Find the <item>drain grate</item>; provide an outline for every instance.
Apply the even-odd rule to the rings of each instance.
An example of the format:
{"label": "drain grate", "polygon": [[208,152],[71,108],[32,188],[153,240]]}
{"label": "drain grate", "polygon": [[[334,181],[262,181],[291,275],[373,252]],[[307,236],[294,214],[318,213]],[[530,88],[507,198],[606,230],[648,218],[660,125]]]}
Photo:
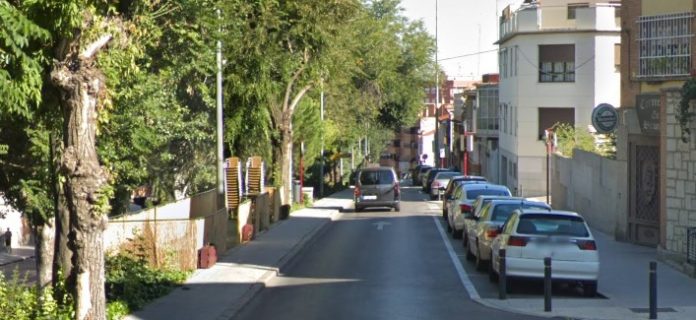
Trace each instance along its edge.
{"label": "drain grate", "polygon": [[[637,313],[649,313],[650,309],[648,308],[629,308],[632,312]],[[658,314],[660,312],[677,312],[676,310],[670,307],[658,307],[657,310]]]}

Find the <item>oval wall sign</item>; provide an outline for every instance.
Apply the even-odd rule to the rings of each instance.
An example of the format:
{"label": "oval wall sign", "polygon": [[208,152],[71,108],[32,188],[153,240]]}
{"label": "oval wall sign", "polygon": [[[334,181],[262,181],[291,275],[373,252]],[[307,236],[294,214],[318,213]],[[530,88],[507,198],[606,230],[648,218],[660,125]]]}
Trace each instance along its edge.
{"label": "oval wall sign", "polygon": [[598,133],[604,134],[613,132],[616,128],[618,124],[618,113],[614,107],[610,104],[605,103],[601,103],[593,109],[591,118],[593,126],[594,126]]}

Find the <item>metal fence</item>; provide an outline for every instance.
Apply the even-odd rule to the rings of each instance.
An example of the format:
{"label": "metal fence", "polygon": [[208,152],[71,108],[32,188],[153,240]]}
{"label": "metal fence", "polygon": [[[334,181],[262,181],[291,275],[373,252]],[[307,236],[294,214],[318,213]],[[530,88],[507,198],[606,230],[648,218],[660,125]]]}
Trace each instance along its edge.
{"label": "metal fence", "polygon": [[687,230],[687,263],[696,265],[696,227],[688,227]]}

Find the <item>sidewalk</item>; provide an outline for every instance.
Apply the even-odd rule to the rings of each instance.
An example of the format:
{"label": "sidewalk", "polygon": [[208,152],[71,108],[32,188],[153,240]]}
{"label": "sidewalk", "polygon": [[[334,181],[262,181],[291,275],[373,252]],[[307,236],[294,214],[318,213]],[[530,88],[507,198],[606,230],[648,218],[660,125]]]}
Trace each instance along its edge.
{"label": "sidewalk", "polygon": [[168,295],[155,301],[126,318],[132,320],[211,319],[229,319],[233,316],[264,287],[265,283],[277,275],[301,250],[311,240],[338,215],[339,211],[352,207],[352,189],[346,189],[327,198],[316,201],[313,208],[307,208],[293,212],[287,220],[280,221],[248,243],[233,248],[220,257],[217,264],[209,269],[199,269],[185,284]]}
{"label": "sidewalk", "polygon": [[23,246],[19,247],[13,248],[12,253],[7,253],[4,248],[0,249],[0,266],[4,270],[10,265],[34,257],[34,247],[28,246]]}
{"label": "sidewalk", "polygon": [[[600,254],[601,267],[598,292],[607,298],[552,298],[552,312],[543,312],[544,308],[543,294],[533,298],[500,300],[496,299],[480,299],[479,302],[490,307],[526,314],[547,317],[566,317],[574,319],[648,319],[649,283],[649,261],[657,261],[657,253],[655,248],[640,246],[616,241],[601,232],[593,230]],[[696,319],[696,279],[689,277],[666,264],[658,261],[657,266],[657,293],[658,319]]]}

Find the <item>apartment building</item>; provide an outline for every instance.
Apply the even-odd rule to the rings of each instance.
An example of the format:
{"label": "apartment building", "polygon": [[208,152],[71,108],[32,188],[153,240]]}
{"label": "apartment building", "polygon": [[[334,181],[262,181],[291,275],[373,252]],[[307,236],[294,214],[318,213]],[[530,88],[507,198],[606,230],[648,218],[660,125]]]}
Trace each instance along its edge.
{"label": "apartment building", "polygon": [[501,12],[499,37],[499,87],[498,132],[499,162],[499,181],[521,196],[539,196],[546,193],[546,185],[543,177],[547,172],[544,132],[558,123],[566,123],[576,127],[587,128],[591,125],[591,114],[594,107],[602,103],[608,103],[618,108],[620,100],[619,56],[621,39],[620,34],[620,1],[585,1],[579,4],[577,0],[545,0],[541,1],[528,1],[516,8],[508,6]]}

